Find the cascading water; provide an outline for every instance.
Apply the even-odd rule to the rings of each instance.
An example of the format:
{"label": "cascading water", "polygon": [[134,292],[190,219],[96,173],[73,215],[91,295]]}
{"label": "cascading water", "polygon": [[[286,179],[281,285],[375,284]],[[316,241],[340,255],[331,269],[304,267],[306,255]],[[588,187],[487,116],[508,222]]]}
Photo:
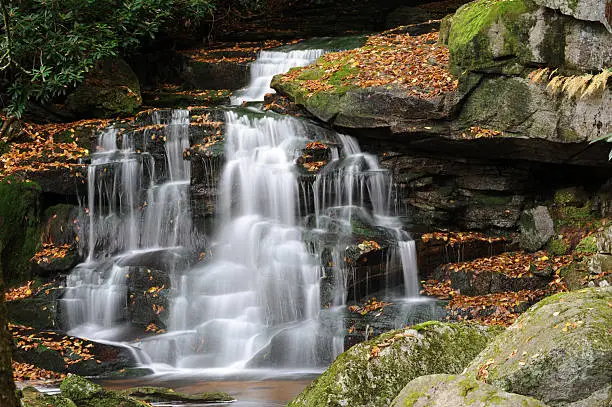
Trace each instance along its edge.
{"label": "cascading water", "polygon": [[[354,225],[364,225],[390,240],[388,263],[401,262],[407,296],[418,296],[414,243],[390,212],[391,181],[389,172],[381,168],[373,155],[361,152],[356,140],[294,118],[251,111],[228,110],[225,114],[225,162],[218,188],[217,229],[211,248],[212,256],[191,269],[186,262],[166,264],[164,270],[171,275],[172,289],[166,333],[145,338],[132,344],[148,355],[147,362],[157,369],[205,369],[213,375],[264,367],[306,369],[326,367],[344,347],[343,306],[346,302],[349,276],[356,274],[354,265],[347,263],[347,250],[356,246]],[[190,165],[182,156],[189,143],[189,112],[176,109],[168,120],[154,112],[152,130],[133,134],[109,128],[100,135],[88,171],[89,230],[86,241],[87,262],[77,266],[68,279],[68,291],[62,301],[73,333],[94,338],[122,339],[122,331],[115,330],[126,318],[127,277],[133,270],[134,258],[149,253],[178,255],[202,246],[192,227],[189,208]],[[317,51],[263,52],[253,67],[252,85],[234,96],[234,103],[264,98],[272,75],[309,63],[324,52]],[[301,153],[314,140],[323,142],[329,147],[329,162],[316,176],[297,167]],[[163,139],[164,154],[147,149],[150,139]],[[331,301],[324,301],[322,281],[333,279]]]}
{"label": "cascading water", "polygon": [[[165,258],[180,257],[180,251],[194,245],[194,237],[189,210],[189,192],[190,162],[183,160],[183,149],[189,146],[188,132],[189,114],[187,110],[174,110],[170,118],[162,118],[158,112],[153,114],[153,129],[163,125],[163,134],[157,134],[152,130],[141,133],[121,132],[114,128],[105,129],[98,138],[88,171],[88,230],[85,248],[87,254],[85,262],[77,266],[67,279],[67,291],[61,301],[72,333],[93,338],[117,337],[117,322],[123,318],[127,292],[126,279],[130,272],[130,258],[155,253],[171,253]],[[163,156],[157,159],[166,161],[159,164],[150,152],[142,151],[147,145],[149,139],[157,137],[165,139]],[[156,174],[156,165],[163,169],[160,173]],[[171,262],[165,266],[172,268]]]}
{"label": "cascading water", "polygon": [[257,60],[251,64],[250,70],[251,78],[249,86],[233,93],[231,100],[232,104],[237,105],[243,102],[258,101],[262,101],[265,94],[275,92],[270,87],[270,83],[274,75],[286,72],[292,68],[305,66],[310,64],[323,55],[325,51],[321,49],[311,49],[307,50],[295,50],[286,52],[278,51],[261,51],[258,56]]}

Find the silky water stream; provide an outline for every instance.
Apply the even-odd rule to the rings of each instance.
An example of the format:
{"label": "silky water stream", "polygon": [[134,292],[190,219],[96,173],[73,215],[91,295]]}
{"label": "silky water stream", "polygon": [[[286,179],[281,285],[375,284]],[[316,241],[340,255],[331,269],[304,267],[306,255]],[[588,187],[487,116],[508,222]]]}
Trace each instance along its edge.
{"label": "silky water stream", "polygon": [[[368,253],[370,243],[360,235],[369,229],[386,242],[381,268],[402,276],[399,281],[390,279],[382,289],[390,294],[397,285],[404,286],[403,292],[395,292],[396,315],[389,328],[426,319],[435,307],[419,298],[415,244],[391,211],[392,180],[388,171],[381,168],[375,156],[361,151],[355,139],[323,129],[306,121],[256,110],[228,108],[225,113],[224,163],[218,185],[216,230],[200,232],[192,224],[190,209],[190,161],[182,159],[184,150],[189,147],[189,111],[152,112],[148,131],[130,133],[109,127],[98,136],[97,149],[88,168],[88,203],[81,240],[86,261],[76,267],[67,280],[68,290],[61,303],[71,334],[99,340],[122,341],[135,350],[139,362],[165,378],[252,379],[277,378],[296,380],[321,372],[345,348],[346,299],[361,297],[356,287],[363,271],[349,260]],[[149,273],[152,267],[166,272],[170,287],[166,333],[136,339],[129,320],[128,291],[135,278]],[[235,93],[234,103],[263,98],[272,75],[310,62],[322,54],[321,50],[263,53],[253,67],[251,86]],[[315,141],[325,146],[327,164],[315,174],[299,164]],[[186,260],[205,250],[213,254],[195,265]],[[163,142],[163,148],[151,150],[151,137]],[[274,401],[252,405],[279,405]]]}

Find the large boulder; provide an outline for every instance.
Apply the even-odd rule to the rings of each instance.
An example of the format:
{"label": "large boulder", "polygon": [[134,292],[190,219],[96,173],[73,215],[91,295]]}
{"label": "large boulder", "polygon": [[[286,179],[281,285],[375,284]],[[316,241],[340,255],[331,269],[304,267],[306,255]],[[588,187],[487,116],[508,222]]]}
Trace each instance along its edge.
{"label": "large boulder", "polygon": [[408,328],[391,331],[369,341],[358,344],[340,355],[328,369],[308,386],[299,396],[289,403],[289,407],[305,406],[310,407],[332,407],[337,406],[366,407],[388,406],[400,390],[411,380],[422,375],[438,373],[459,373],[498,331],[498,329],[454,323],[443,323],[431,321]]}
{"label": "large boulder", "polygon": [[[563,15],[553,10],[559,8],[559,3],[571,3],[575,6],[580,1],[558,0],[541,0],[534,2],[530,0],[505,0],[492,3],[486,0],[479,0],[465,5],[458,9],[452,20],[448,36],[448,43],[451,54],[451,65],[454,72],[459,73],[465,70],[474,71],[499,72],[509,74],[519,74],[526,67],[538,64],[557,67],[563,67],[579,71],[595,71],[609,66],[612,61],[612,52],[608,45],[612,39],[612,32],[608,32],[605,25],[592,22],[590,17],[584,21]],[[602,12],[598,19],[591,17],[597,21],[606,21]]]}
{"label": "large boulder", "polygon": [[434,375],[422,376],[411,381],[392,402],[391,407],[413,407],[426,405],[433,407],[506,407],[520,406],[527,407],[546,407],[544,403],[529,397],[506,392],[495,387],[479,381],[473,378],[457,375],[438,374]]}
{"label": "large boulder", "polygon": [[83,82],[67,97],[66,104],[68,111],[78,117],[105,117],[132,113],[142,104],[142,98],[140,92],[140,85],[136,75],[127,63],[122,59],[117,57],[101,60],[86,76]]}
{"label": "large boulder", "polygon": [[612,286],[557,294],[540,301],[525,313],[510,327],[491,342],[466,369],[466,374],[508,391],[534,397],[553,406],[575,405],[588,406],[604,406],[612,381],[612,336],[609,331],[612,318]]}
{"label": "large boulder", "polygon": [[520,233],[520,244],[522,248],[531,251],[535,251],[543,247],[550,239],[554,233],[554,224],[548,210],[545,206],[540,206],[524,211],[519,221]]}

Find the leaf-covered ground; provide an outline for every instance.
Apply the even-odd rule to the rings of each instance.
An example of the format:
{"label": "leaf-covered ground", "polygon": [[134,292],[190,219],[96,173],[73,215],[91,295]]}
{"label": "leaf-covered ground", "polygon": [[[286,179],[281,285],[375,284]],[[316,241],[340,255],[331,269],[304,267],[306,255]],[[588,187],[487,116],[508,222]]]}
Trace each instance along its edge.
{"label": "leaf-covered ground", "polygon": [[412,96],[430,98],[456,89],[458,83],[448,70],[449,52],[445,46],[437,44],[438,32],[415,36],[391,31],[371,36],[362,48],[326,54],[313,64],[307,67],[293,69],[281,77],[281,82],[296,82],[308,92],[307,97],[323,91],[341,91],[351,88],[361,88],[385,86],[398,86]]}

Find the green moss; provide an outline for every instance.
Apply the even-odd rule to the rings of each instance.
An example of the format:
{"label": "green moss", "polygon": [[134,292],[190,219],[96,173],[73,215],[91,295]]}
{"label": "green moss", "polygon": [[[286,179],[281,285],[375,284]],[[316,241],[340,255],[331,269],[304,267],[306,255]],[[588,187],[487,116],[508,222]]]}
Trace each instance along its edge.
{"label": "green moss", "polygon": [[36,252],[40,246],[39,199],[40,187],[34,182],[23,182],[10,178],[0,181],[0,267],[3,271],[5,281],[9,284],[19,284],[29,279],[31,275],[31,267],[29,260]]}
{"label": "green moss", "polygon": [[598,251],[597,247],[597,243],[595,237],[591,235],[586,237],[582,239],[576,247],[574,251],[580,254],[594,254]]}
{"label": "green moss", "polygon": [[519,19],[520,15],[532,9],[531,3],[524,0],[482,0],[469,3],[459,8],[453,18],[448,40],[451,57],[451,65],[456,74],[462,71],[459,67],[470,68],[492,66],[498,64],[494,61],[488,31],[495,23],[501,23],[506,29],[504,37],[503,52],[508,55],[523,56],[530,53],[522,40],[528,27]]}
{"label": "green moss", "polygon": [[548,252],[553,255],[565,255],[569,249],[569,245],[562,239],[558,238],[554,238],[549,241],[547,248]]}
{"label": "green moss", "polygon": [[[411,380],[421,375],[435,373],[459,373],[465,364],[478,353],[495,333],[485,329],[468,325],[432,321],[415,326],[413,329],[402,329],[386,333],[367,342],[356,345],[339,356],[329,368],[288,406],[329,407],[349,405],[353,407],[366,406],[370,407],[387,406],[404,386]],[[372,357],[372,352],[376,352],[375,348],[379,349],[377,356]]]}
{"label": "green moss", "polygon": [[583,227],[588,223],[594,220],[594,216],[591,205],[590,201],[587,201],[585,205],[581,207],[567,206],[563,206],[555,209],[555,214],[557,219],[557,223],[561,225],[566,225],[570,226]]}
{"label": "green moss", "polygon": [[512,200],[512,196],[504,195],[498,195],[482,193],[474,193],[473,198],[477,203],[488,206],[493,206],[508,205]]}

